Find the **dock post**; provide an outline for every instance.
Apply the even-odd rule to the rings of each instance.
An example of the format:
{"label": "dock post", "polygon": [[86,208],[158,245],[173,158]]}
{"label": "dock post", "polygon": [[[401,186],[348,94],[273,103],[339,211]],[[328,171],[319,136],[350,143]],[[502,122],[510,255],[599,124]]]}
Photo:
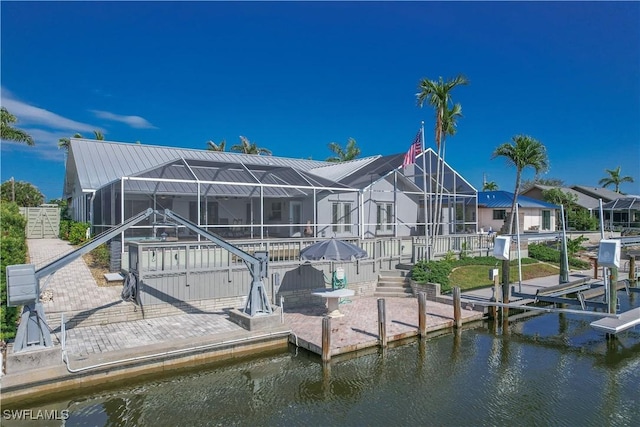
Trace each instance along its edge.
{"label": "dock post", "polygon": [[460,287],[455,286],[457,287],[453,287],[453,298],[454,320],[454,324],[455,328],[461,328],[462,324],[461,315],[461,292]]}
{"label": "dock post", "polygon": [[[499,274],[495,274],[493,275],[494,285],[492,291],[492,297],[490,298],[490,302],[497,302],[499,293]],[[493,305],[489,307],[489,317],[495,321],[496,319],[497,321],[497,306]]]}
{"label": "dock post", "polygon": [[608,302],[608,312],[614,314],[616,313],[617,303],[617,291],[618,273],[618,269],[614,267],[609,269],[609,294],[607,302]]}
{"label": "dock post", "polygon": [[419,336],[424,339],[427,335],[426,314],[426,292],[418,292],[418,305],[419,311],[418,315],[419,325]]}
{"label": "dock post", "polygon": [[380,346],[386,348],[387,345],[386,326],[385,299],[381,298],[377,300],[378,314],[378,331]]}
{"label": "dock post", "polygon": [[631,255],[629,262],[629,276],[628,276],[630,284],[634,286],[638,285],[637,284],[636,282],[635,267],[635,256]]}
{"label": "dock post", "polygon": [[325,316],[322,320],[322,362],[329,362],[331,358],[331,317]]}

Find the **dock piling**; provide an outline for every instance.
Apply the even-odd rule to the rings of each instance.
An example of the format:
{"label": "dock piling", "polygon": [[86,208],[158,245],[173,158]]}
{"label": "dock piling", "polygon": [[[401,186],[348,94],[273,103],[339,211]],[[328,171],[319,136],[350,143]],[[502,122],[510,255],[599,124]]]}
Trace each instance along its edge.
{"label": "dock piling", "polygon": [[453,297],[454,319],[454,324],[455,328],[461,328],[462,324],[461,313],[461,291],[460,287],[453,287]]}
{"label": "dock piling", "polygon": [[424,339],[427,335],[426,314],[426,292],[418,292],[418,305],[419,311],[418,316],[419,332],[419,336]]}
{"label": "dock piling", "polygon": [[331,358],[331,317],[325,316],[322,320],[322,362],[329,362]]}
{"label": "dock piling", "polygon": [[382,348],[386,348],[387,344],[386,327],[386,322],[385,301],[383,298],[377,299],[378,315],[378,327],[379,343]]}
{"label": "dock piling", "polygon": [[632,255],[629,260],[629,272],[628,279],[629,277],[629,282],[632,286],[636,286],[637,285],[636,281],[635,262],[635,256]]}

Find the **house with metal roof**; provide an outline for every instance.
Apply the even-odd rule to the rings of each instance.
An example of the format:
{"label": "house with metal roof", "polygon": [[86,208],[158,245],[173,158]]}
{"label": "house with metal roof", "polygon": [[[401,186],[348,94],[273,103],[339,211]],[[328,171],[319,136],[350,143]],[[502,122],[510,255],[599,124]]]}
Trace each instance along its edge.
{"label": "house with metal roof", "polygon": [[626,196],[603,204],[604,222],[608,229],[612,229],[619,227],[629,229],[640,229],[640,196]]}
{"label": "house with metal roof", "polygon": [[540,201],[544,201],[542,193],[544,191],[556,188],[566,193],[570,194],[576,198],[575,205],[588,211],[592,216],[599,208],[599,199],[584,192],[578,191],[570,187],[558,187],[536,184],[520,194]]}
{"label": "house with metal roof", "polygon": [[[440,235],[477,231],[476,190],[444,161],[443,203],[439,215],[432,209],[435,205],[437,155],[430,149],[419,155],[416,164],[402,167],[404,153],[385,156],[380,155],[339,163],[301,159],[79,139],[71,138],[67,159],[64,190],[73,220],[90,222],[96,233],[107,229],[150,207],[159,211],[169,209],[209,230],[226,237],[266,238],[271,237],[368,237],[424,235],[425,225],[437,218],[441,224]],[[160,218],[152,218],[147,222],[127,230],[127,238],[151,237],[159,228]],[[162,229],[171,237],[180,238],[183,230]]]}
{"label": "house with metal roof", "polygon": [[[513,193],[505,191],[484,191],[478,193],[478,222],[481,232],[494,231],[501,230],[505,224],[505,221],[510,215],[513,202]],[[551,231],[556,230],[556,211],[560,209],[558,206],[522,195],[517,197],[518,215],[521,232],[534,231]]]}

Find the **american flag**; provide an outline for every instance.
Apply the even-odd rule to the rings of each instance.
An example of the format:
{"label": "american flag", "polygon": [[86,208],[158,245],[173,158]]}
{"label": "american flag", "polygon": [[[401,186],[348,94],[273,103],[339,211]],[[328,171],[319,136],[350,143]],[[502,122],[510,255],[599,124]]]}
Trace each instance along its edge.
{"label": "american flag", "polygon": [[420,129],[416,136],[414,141],[411,145],[407,153],[405,154],[402,166],[405,167],[408,165],[415,163],[417,155],[422,152],[422,144],[421,131]]}

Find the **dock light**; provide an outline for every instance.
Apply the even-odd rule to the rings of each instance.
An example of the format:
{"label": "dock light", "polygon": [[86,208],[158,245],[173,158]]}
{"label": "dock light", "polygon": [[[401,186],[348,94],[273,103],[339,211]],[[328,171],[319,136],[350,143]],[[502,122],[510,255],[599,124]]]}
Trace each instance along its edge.
{"label": "dock light", "polygon": [[498,259],[503,260],[510,260],[510,244],[511,238],[508,236],[498,236],[495,238],[493,255]]}
{"label": "dock light", "polygon": [[620,241],[611,239],[600,240],[598,255],[598,264],[604,267],[613,268],[618,268],[620,265],[621,248]]}

